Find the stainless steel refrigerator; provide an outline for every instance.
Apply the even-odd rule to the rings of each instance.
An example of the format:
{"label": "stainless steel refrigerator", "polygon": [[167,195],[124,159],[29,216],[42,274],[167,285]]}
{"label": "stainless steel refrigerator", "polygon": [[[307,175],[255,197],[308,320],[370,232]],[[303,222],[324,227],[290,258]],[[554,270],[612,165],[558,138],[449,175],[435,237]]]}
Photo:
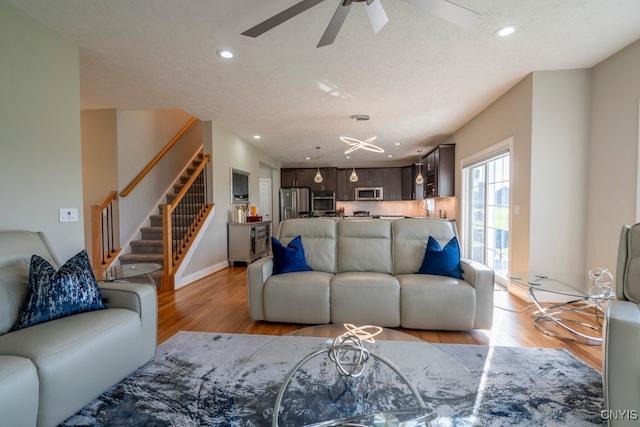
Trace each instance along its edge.
{"label": "stainless steel refrigerator", "polygon": [[310,188],[284,188],[280,190],[280,221],[287,219],[300,217],[300,213],[306,214],[308,215],[311,207]]}

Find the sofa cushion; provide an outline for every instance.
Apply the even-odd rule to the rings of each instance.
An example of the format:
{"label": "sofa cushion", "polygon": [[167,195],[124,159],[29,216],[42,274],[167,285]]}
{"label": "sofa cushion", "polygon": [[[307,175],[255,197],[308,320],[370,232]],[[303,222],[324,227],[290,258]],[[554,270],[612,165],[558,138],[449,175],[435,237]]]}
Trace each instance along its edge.
{"label": "sofa cushion", "polygon": [[330,282],[332,274],[319,271],[308,271],[304,272],[295,272],[272,276],[265,282],[263,295],[265,320],[279,322],[289,322],[309,324],[324,324],[330,322]]}
{"label": "sofa cushion", "polygon": [[400,285],[400,302],[401,326],[406,328],[419,329],[450,330],[466,330],[473,329],[476,310],[476,296],[475,289],[468,283],[462,280],[449,277],[424,274],[405,274],[396,276]]}
{"label": "sofa cushion", "polygon": [[418,272],[420,274],[430,274],[443,276],[447,276],[459,279],[463,279],[460,263],[460,252],[457,237],[453,237],[443,248],[433,237],[429,237],[422,264]]}
{"label": "sofa cushion", "polygon": [[342,220],[338,224],[337,272],[372,272],[389,274],[393,273],[391,221],[375,219],[373,220]]}
{"label": "sofa cushion", "polygon": [[322,218],[297,218],[283,221],[280,225],[279,235],[279,239],[282,244],[288,244],[291,240],[297,236],[301,236],[307,263],[314,271],[320,271],[328,273],[335,273],[336,265],[336,222],[334,219]]}
{"label": "sofa cushion", "polygon": [[444,220],[411,218],[409,219],[400,219],[393,221],[393,244],[394,274],[413,274],[418,271],[423,261],[428,239],[431,236],[443,246],[452,239],[457,233],[455,222]]}
{"label": "sofa cushion", "polygon": [[272,242],[273,260],[274,265],[273,270],[273,274],[280,274],[299,271],[311,271],[312,269],[307,265],[301,239],[298,235],[285,246],[274,237],[271,238]]}
{"label": "sofa cushion", "polygon": [[83,250],[74,256],[57,271],[47,260],[37,255],[32,255],[29,276],[29,284],[27,300],[21,311],[13,330],[24,328],[39,323],[78,313],[102,309],[106,308],[89,262],[87,253]]}
{"label": "sofa cushion", "polygon": [[394,276],[385,273],[367,272],[346,272],[336,274],[331,280],[331,323],[338,323],[371,324],[386,327],[396,327],[400,325],[400,289],[398,281]]}

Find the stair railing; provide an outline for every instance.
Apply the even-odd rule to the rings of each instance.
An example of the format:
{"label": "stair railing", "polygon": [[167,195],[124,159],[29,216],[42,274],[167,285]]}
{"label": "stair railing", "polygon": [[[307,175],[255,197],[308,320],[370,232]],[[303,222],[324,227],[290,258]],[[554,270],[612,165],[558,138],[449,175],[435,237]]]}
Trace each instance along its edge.
{"label": "stair railing", "polygon": [[117,201],[118,192],[112,191],[100,205],[91,205],[92,261],[92,266],[97,279],[101,281],[104,277],[104,272],[115,259],[122,248],[116,247],[117,243],[115,239],[116,227],[115,205]]}
{"label": "stair railing", "polygon": [[133,190],[145,177],[155,166],[190,128],[198,120],[194,115],[189,121],[174,137],[143,169],[120,193],[120,197],[127,197]]}
{"label": "stair railing", "polygon": [[206,218],[212,210],[213,204],[208,202],[207,179],[207,166],[210,161],[210,156],[206,155],[180,191],[172,201],[162,206],[163,226],[163,241],[164,271],[160,291],[173,291],[175,287],[175,273],[184,258]]}

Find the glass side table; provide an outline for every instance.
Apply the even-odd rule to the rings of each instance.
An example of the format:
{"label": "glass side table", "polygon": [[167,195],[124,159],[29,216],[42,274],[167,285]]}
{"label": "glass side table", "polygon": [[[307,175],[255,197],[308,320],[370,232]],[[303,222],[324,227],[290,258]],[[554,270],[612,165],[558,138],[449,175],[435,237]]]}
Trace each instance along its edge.
{"label": "glass side table", "polygon": [[[546,334],[553,337],[589,345],[600,345],[602,341],[602,326],[605,310],[605,303],[614,298],[613,292],[609,286],[592,286],[586,291],[580,290],[580,279],[566,275],[558,274],[538,274],[516,273],[510,276],[511,280],[521,285],[528,287],[529,296],[537,309],[531,316],[537,329]],[[555,303],[545,304],[543,294],[556,295]]]}
{"label": "glass side table", "polygon": [[121,281],[146,275],[150,283],[156,286],[152,273],[162,270],[163,266],[161,264],[153,263],[138,263],[134,264],[127,264],[109,267],[105,272],[105,282]]}

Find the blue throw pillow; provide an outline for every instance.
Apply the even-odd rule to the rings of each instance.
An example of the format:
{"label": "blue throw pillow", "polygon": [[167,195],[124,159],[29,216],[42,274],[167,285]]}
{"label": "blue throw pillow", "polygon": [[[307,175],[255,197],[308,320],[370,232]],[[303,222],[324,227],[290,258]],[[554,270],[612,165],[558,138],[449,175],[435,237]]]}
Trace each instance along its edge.
{"label": "blue throw pillow", "polygon": [[86,252],[83,250],[68,261],[56,272],[55,268],[46,260],[37,255],[31,257],[27,298],[16,323],[12,329],[15,330],[51,320],[78,313],[106,308],[99,289]]}
{"label": "blue throw pillow", "polygon": [[429,274],[453,277],[459,279],[463,279],[460,263],[460,251],[458,241],[455,236],[442,248],[436,239],[430,236],[429,238],[421,267],[418,272],[420,274]]}
{"label": "blue throw pillow", "polygon": [[312,271],[312,269],[307,265],[301,238],[298,234],[285,248],[275,237],[271,238],[272,243],[273,259],[274,265],[273,274],[279,274],[300,271]]}

